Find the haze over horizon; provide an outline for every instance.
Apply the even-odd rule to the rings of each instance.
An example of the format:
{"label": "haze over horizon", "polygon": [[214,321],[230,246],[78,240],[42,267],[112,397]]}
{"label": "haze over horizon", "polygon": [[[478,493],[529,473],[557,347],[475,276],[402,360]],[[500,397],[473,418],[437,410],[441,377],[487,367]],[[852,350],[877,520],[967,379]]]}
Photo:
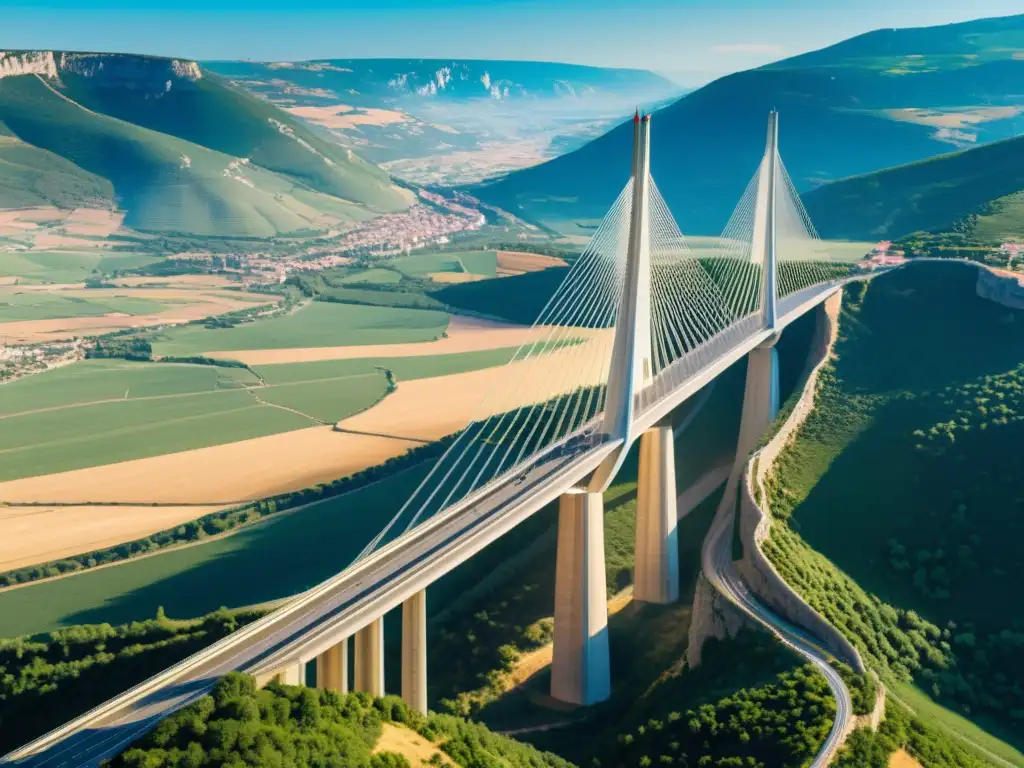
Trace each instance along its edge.
{"label": "haze over horizon", "polygon": [[408,0],[296,0],[286,6],[267,0],[197,0],[133,2],[126,0],[100,0],[86,8],[74,0],[4,0],[4,32],[0,44],[8,49],[88,50],[174,56],[200,60],[295,60],[325,58],[434,58],[539,60],[602,66],[649,69],[665,75],[684,86],[696,86],[727,73],[758,66],[880,28],[936,25],[1021,11],[1018,0],[980,0],[972,4],[918,0],[897,4],[873,0],[842,8],[806,0],[644,0],[632,3],[627,0]]}

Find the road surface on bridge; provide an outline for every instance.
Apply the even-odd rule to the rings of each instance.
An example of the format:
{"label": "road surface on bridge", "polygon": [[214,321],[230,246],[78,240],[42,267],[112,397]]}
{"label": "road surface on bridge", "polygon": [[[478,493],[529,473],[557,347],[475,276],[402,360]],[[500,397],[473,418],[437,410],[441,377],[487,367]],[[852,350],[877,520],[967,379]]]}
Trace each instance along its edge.
{"label": "road surface on bridge", "polygon": [[511,482],[503,483],[472,503],[460,504],[307,593],[267,617],[244,628],[181,663],[29,745],[6,756],[0,763],[35,768],[74,768],[99,765],[101,760],[115,756],[165,717],[209,692],[219,677],[235,669],[259,676],[317,654],[309,647],[318,642],[326,648],[367,625],[366,613],[380,615],[382,604],[396,605],[471,556],[530,514],[549,503],[589,473],[617,445],[609,441],[575,455],[548,454]]}
{"label": "road surface on bridge", "polygon": [[[581,434],[594,431],[597,418],[560,442],[578,441],[571,453],[551,448],[437,515],[336,576],[301,595],[273,613],[35,741],[0,759],[0,765],[17,765],[35,768],[66,768],[98,765],[100,760],[114,756],[163,718],[208,692],[220,676],[235,669],[265,680],[271,673],[312,658],[362,628],[461,563],[538,510],[591,475],[610,456],[620,448],[621,440],[581,444]],[[648,391],[660,396],[635,415],[638,429],[647,428],[714,380],[723,371],[774,334],[750,325],[748,317],[734,328],[668,367],[637,398],[640,403]],[[839,282],[802,291],[783,300],[776,332],[841,288]],[[798,638],[789,642],[807,644]]]}

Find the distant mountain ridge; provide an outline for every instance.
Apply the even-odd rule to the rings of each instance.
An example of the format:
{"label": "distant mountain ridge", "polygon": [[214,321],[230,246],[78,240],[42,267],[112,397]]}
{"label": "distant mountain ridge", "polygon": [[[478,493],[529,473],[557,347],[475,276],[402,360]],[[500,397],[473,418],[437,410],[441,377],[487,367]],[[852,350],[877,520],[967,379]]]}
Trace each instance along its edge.
{"label": "distant mountain ridge", "polygon": [[203,67],[315,125],[318,132],[414,183],[448,186],[477,180],[536,163],[578,148],[639,107],[650,109],[669,103],[685,91],[661,76],[642,70],[601,68],[559,63],[444,59],[331,59],[293,62],[207,61]]}
{"label": "distant mountain ridge", "polygon": [[897,239],[918,231],[930,232],[947,230],[955,225],[973,230],[972,234],[983,241],[994,243],[1013,237],[1024,240],[1024,135],[933,158],[827,184],[802,196],[809,214],[822,237],[860,240],[875,239]]}
{"label": "distant mountain ridge", "polygon": [[59,181],[41,175],[40,167],[55,172],[55,156],[78,167],[74,174],[63,164],[62,175],[106,180],[112,188],[111,196],[127,213],[126,224],[143,230],[223,235],[264,236],[320,228],[408,207],[409,195],[393,185],[385,172],[321,137],[293,117],[188,60],[118,54],[25,51],[0,53],[0,133],[9,136],[0,149],[6,155],[16,149],[23,160],[14,168],[0,167],[0,206],[24,202],[25,196],[2,192],[16,187],[48,190],[49,202],[70,203]]}
{"label": "distant mountain ridge", "polygon": [[254,62],[216,61],[204,62],[203,66],[226,77],[269,80],[286,73],[290,82],[313,93],[295,92],[296,98],[324,96],[326,91],[357,106],[380,106],[381,99],[407,105],[429,99],[447,101],[540,99],[570,97],[582,99],[611,95],[635,99],[645,93],[662,98],[681,89],[660,76],[646,70],[603,68],[557,63],[490,60],[414,59],[328,59],[299,62]]}
{"label": "distant mountain ridge", "polygon": [[[721,230],[763,153],[766,116],[773,107],[780,111],[780,150],[800,192],[830,181],[942,154],[953,146],[1004,138],[1015,133],[1014,122],[1024,109],[1024,15],[916,30],[888,30],[864,35],[809,54],[721,78],[655,113],[652,125],[652,173],[685,233],[716,234]],[[537,221],[555,222],[603,215],[629,176],[631,127],[624,123],[573,153],[476,187],[472,191],[488,202]]]}

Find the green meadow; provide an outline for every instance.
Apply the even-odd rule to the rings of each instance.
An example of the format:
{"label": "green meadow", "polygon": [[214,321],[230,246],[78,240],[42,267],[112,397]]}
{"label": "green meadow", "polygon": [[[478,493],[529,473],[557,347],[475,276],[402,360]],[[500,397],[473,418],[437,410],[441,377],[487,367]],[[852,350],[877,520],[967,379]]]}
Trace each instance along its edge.
{"label": "green meadow", "polygon": [[312,302],[288,314],[257,322],[244,324],[229,328],[210,329],[200,325],[191,325],[168,330],[153,340],[153,354],[161,356],[185,356],[202,354],[210,351],[363,345],[430,341],[440,338],[448,325],[448,315],[441,311],[377,307],[321,302]]}

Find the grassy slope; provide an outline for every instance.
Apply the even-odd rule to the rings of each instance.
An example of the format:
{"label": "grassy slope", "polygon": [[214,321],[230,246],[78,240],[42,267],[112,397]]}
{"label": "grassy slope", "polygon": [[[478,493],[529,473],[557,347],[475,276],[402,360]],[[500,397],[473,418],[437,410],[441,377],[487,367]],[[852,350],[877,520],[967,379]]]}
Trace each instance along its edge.
{"label": "grassy slope", "polygon": [[973,219],[971,233],[978,241],[990,243],[1000,243],[1010,240],[1020,242],[1024,237],[1024,190],[993,200],[981,210],[976,219]]}
{"label": "grassy slope", "polygon": [[368,206],[378,211],[393,211],[407,208],[407,200],[391,183],[386,173],[319,136],[287,113],[210,73],[197,81],[179,80],[157,98],[143,88],[127,88],[119,83],[112,85],[101,75],[85,77],[66,72],[61,74],[62,92],[86,108],[235,157],[249,158],[256,165],[292,177],[313,190]]}
{"label": "grassy slope", "polygon": [[48,205],[64,208],[83,206],[110,206],[113,196],[113,188],[109,181],[86,171],[57,155],[25,143],[16,137],[7,135],[2,119],[0,121],[0,208],[13,208]]}
{"label": "grassy slope", "polygon": [[309,198],[309,191],[297,188],[295,182],[256,167],[229,168],[236,158],[172,136],[90,111],[62,97],[48,82],[34,76],[6,77],[0,84],[0,112],[8,129],[23,140],[67,159],[86,171],[110,181],[122,207],[127,208],[126,224],[136,229],[214,235],[270,237],[279,233],[317,228],[322,212],[301,198]]}
{"label": "grassy slope", "polygon": [[320,347],[414,342],[434,340],[441,337],[448,323],[448,315],[438,311],[363,306],[318,302],[313,302],[287,315],[228,329],[208,329],[202,326],[192,325],[166,331],[153,344],[153,354],[176,356],[198,354],[209,351],[223,351],[253,349],[285,349],[295,347]]}
{"label": "grassy slope", "polygon": [[994,203],[984,228],[977,235],[988,241],[997,241],[1009,234],[1024,235],[1024,205],[1015,194],[1024,189],[1024,136],[828,184],[806,194],[804,198],[808,212],[823,237],[857,239],[898,238],[913,232],[948,229],[953,223],[973,213],[985,211],[989,203]]}
{"label": "grassy slope", "polygon": [[[773,512],[791,521],[773,534],[768,550],[785,576],[860,646],[874,665],[897,677],[912,678],[936,697],[1020,747],[1020,722],[1024,712],[1019,687],[1022,613],[1014,596],[1022,588],[1019,500],[1021,408],[1024,315],[974,296],[975,271],[965,265],[919,265],[874,281],[862,296],[858,287],[848,289],[835,365],[825,371],[816,409],[782,457],[771,487]],[[976,739],[1013,761],[1024,757],[1000,741],[975,733]]]}

